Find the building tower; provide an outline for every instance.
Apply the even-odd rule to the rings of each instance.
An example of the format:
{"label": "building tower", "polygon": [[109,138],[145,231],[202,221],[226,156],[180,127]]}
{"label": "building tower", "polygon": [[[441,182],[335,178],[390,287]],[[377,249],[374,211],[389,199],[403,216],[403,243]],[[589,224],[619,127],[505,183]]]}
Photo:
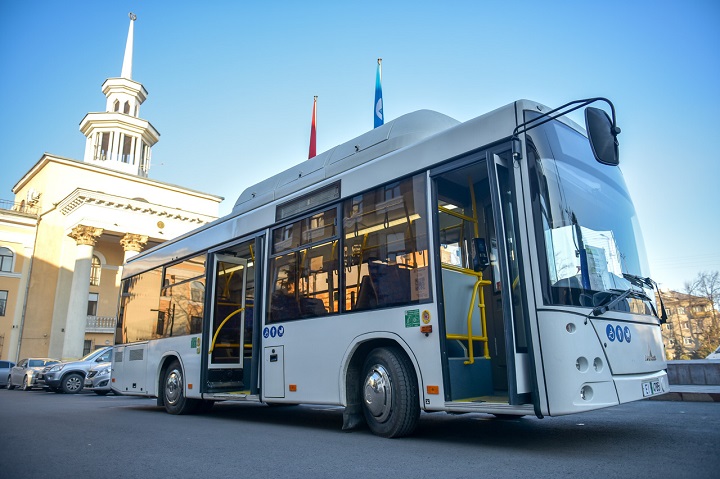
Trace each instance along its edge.
{"label": "building tower", "polygon": [[80,131],[87,137],[84,157],[84,161],[98,166],[144,177],[148,176],[151,157],[151,148],[158,142],[160,134],[149,122],[138,117],[140,106],[147,97],[148,93],[142,84],[132,80],[133,43],[135,15],[130,13],[130,23],[121,74],[119,78],[109,78],[102,84],[102,91],[107,99],[105,112],[88,113],[80,123]]}

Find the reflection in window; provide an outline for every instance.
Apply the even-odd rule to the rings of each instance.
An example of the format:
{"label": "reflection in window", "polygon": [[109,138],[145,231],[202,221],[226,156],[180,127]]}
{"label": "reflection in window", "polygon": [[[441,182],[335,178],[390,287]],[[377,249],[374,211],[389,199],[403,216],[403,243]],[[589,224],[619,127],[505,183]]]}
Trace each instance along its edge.
{"label": "reflection in window", "polygon": [[430,299],[427,252],[427,224],[425,218],[426,206],[425,177],[419,176],[392,183],[344,201],[343,233],[344,237],[344,308],[349,311],[413,303]]}
{"label": "reflection in window", "polygon": [[333,208],[273,230],[273,237],[271,267],[270,322],[275,322],[314,317],[337,312],[338,258],[337,210]]}
{"label": "reflection in window", "polygon": [[[192,318],[202,317],[203,313],[205,289],[205,254],[165,268],[163,284],[159,306],[159,312],[163,313],[163,317],[158,320],[157,334],[163,337],[179,336],[189,334],[196,334],[201,332],[201,324]],[[162,333],[160,326],[162,320]]]}
{"label": "reflection in window", "polygon": [[117,326],[122,330],[116,337],[123,343],[201,333],[205,287],[205,254],[167,267],[163,270],[162,266],[123,281],[119,320]]}

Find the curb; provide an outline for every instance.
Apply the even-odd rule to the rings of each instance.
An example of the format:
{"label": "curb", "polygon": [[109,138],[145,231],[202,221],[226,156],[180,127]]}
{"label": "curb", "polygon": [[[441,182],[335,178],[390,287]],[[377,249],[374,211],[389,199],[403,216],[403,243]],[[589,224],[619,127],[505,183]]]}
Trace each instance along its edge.
{"label": "curb", "polygon": [[674,401],[697,402],[720,402],[720,393],[690,392],[670,392],[662,395],[649,398],[649,400],[660,401]]}

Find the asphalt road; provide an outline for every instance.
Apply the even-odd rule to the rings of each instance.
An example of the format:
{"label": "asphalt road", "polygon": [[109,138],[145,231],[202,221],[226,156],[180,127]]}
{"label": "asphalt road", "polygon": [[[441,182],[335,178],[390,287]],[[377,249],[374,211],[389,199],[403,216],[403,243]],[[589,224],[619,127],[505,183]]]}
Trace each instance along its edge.
{"label": "asphalt road", "polygon": [[284,478],[288,477],[343,478],[531,478],[565,477],[578,478],[720,478],[720,403],[643,401],[594,412],[540,420],[531,416],[516,420],[500,420],[480,414],[423,414],[415,436],[392,440],[375,437],[366,428],[351,432],[341,431],[342,408],[322,406],[270,407],[255,404],[223,403],[204,416],[171,416],[155,406],[152,399],[87,394],[67,395],[38,391],[1,390],[0,395],[0,478],[188,478]]}

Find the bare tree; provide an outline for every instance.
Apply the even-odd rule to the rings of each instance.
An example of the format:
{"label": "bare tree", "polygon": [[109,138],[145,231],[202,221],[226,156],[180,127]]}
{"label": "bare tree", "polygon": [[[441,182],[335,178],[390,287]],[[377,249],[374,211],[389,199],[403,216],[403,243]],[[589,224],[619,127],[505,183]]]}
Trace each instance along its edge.
{"label": "bare tree", "polygon": [[702,359],[712,352],[720,343],[720,325],[718,319],[718,312],[717,308],[720,301],[720,272],[716,271],[710,272],[701,272],[694,280],[685,282],[685,291],[690,295],[701,297],[705,299],[709,304],[710,308],[710,323],[704,332],[705,339],[697,350],[697,356]]}

